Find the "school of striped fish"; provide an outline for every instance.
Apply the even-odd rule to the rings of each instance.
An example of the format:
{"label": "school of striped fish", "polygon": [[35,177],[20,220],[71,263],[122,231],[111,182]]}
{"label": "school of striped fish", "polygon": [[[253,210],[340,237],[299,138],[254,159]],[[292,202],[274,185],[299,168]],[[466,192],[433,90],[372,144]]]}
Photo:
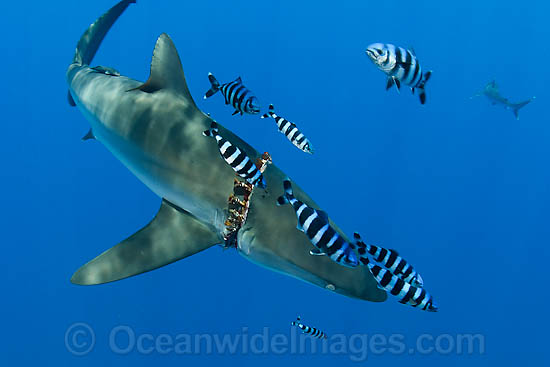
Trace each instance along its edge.
{"label": "school of striped fish", "polygon": [[[303,232],[313,247],[308,253],[312,256],[327,256],[333,261],[340,265],[351,268],[366,266],[377,281],[378,287],[396,298],[398,302],[426,311],[435,312],[438,308],[432,297],[424,288],[424,281],[418,272],[395,250],[366,244],[358,233],[354,233],[353,242],[348,242],[330,225],[328,216],[324,211],[310,207],[294,196],[290,180],[284,180],[283,185],[283,194],[277,200],[277,205],[282,206],[288,204],[293,208],[297,219],[297,230]],[[433,72],[423,70],[414,50],[383,43],[373,43],[367,47],[366,54],[378,69],[387,75],[386,91],[395,86],[399,92],[402,84],[410,87],[413,94],[417,91],[422,105],[426,103],[426,84]],[[209,130],[204,131],[204,135],[215,139],[221,156],[237,175],[255,187],[266,189],[266,184],[261,172],[253,163],[253,159],[228,139],[221,136],[214,122]],[[260,114],[261,106],[257,97],[244,85],[241,76],[228,83],[220,83],[210,72],[208,76],[211,86],[204,96],[204,100],[210,98],[219,91],[223,96],[226,105],[231,105],[234,109],[233,115],[255,115]],[[307,154],[313,154],[314,150],[310,141],[295,123],[275,113],[274,105],[270,104],[267,112],[261,115],[262,119],[273,118],[279,130],[296,147]],[[301,329],[303,333],[315,337],[326,338],[326,334],[320,330],[304,325],[299,318],[291,324]]]}

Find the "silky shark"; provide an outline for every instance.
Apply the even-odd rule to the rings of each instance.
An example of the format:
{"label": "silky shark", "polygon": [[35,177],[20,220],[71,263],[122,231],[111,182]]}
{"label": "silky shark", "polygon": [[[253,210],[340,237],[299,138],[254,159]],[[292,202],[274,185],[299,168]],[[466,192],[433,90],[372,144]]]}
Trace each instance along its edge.
{"label": "silky shark", "polygon": [[[73,61],[68,68],[66,76],[69,88],[69,103],[79,108],[91,125],[91,130],[84,138],[98,140],[136,176],[162,199],[160,209],[152,221],[133,235],[93,259],[76,271],[71,280],[74,284],[91,285],[115,281],[155,269],[192,255],[224,241],[222,235],[227,214],[227,200],[233,189],[235,173],[221,158],[216,144],[201,134],[211,126],[213,120],[197,107],[188,89],[179,56],[170,37],[164,33],[159,37],[154,48],[149,77],[145,83],[123,76],[107,67],[91,68],[90,64],[105,35],[120,16],[134,0],[123,0],[100,17],[87,29],[78,43]],[[291,206],[281,207],[276,205],[277,198],[283,194],[283,181],[288,177],[274,164],[270,164],[264,172],[267,189],[255,188],[250,200],[248,216],[237,235],[237,251],[252,262],[347,296],[379,303],[387,298],[386,293],[378,288],[376,281],[367,267],[347,268],[331,261],[328,256],[311,256],[312,245],[305,234],[296,229],[296,216]],[[259,157],[259,153],[247,143],[218,123],[219,133],[236,145],[252,159]],[[311,198],[293,182],[295,196],[308,205],[318,208]],[[348,239],[336,225],[331,223],[338,233]]]}
{"label": "silky shark", "polygon": [[483,90],[479,92],[470,98],[481,96],[486,96],[490,101],[492,105],[501,105],[508,109],[512,109],[513,113],[517,120],[519,120],[519,109],[520,109],[532,101],[536,97],[533,97],[528,100],[522,102],[516,103],[512,103],[506,98],[500,95],[498,86],[494,80],[486,85]]}

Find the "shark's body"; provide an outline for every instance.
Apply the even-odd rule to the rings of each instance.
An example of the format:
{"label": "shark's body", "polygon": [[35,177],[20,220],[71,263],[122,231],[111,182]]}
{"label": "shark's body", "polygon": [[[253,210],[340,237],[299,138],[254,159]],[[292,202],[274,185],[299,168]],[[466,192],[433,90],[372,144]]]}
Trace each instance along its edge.
{"label": "shark's body", "polygon": [[494,80],[486,85],[483,90],[476,94],[474,97],[479,96],[484,96],[488,98],[492,105],[500,105],[508,109],[512,109],[513,113],[517,120],[519,120],[519,109],[520,109],[532,101],[535,97],[525,101],[517,103],[512,103],[506,98],[500,95],[498,86]]}
{"label": "shark's body", "polygon": [[[149,80],[144,83],[126,77],[97,72],[89,64],[107,32],[133,0],[123,0],[90,26],[78,44],[73,63],[68,67],[69,101],[77,106],[91,124],[92,137],[104,144],[126,167],[163,200],[157,216],[144,228],[83,266],[72,276],[72,282],[85,285],[106,283],[149,271],[194,254],[223,241],[224,222],[227,218],[227,200],[233,189],[234,171],[221,159],[216,145],[201,134],[211,126],[212,119],[197,108],[188,90],[178,54],[170,38],[165,34],[160,36],[155,47]],[[377,288],[376,281],[366,267],[351,269],[336,264],[327,257],[310,256],[312,246],[304,234],[296,229],[296,218],[292,209],[276,207],[276,198],[282,194],[282,182],[287,176],[272,163],[264,172],[268,190],[256,188],[250,200],[248,216],[237,236],[238,251],[250,260],[269,268],[351,297],[373,301],[384,301],[387,294]],[[230,140],[254,160],[259,155],[256,150],[218,123],[219,134]],[[296,197],[309,205],[319,207],[294,183]],[[332,226],[343,236],[338,227],[331,222]]]}

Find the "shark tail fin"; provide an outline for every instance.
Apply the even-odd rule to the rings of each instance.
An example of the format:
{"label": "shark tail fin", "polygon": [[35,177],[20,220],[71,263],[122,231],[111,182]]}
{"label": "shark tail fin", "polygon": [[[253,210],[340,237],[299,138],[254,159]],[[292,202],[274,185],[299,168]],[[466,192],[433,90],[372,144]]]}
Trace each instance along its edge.
{"label": "shark tail fin", "polygon": [[430,79],[432,72],[433,71],[428,71],[424,73],[423,78],[419,86],[417,87],[419,91],[419,96],[421,104],[425,104],[426,100],[426,96],[425,87],[426,82]]}
{"label": "shark tail fin", "polygon": [[274,113],[274,108],[273,104],[270,104],[269,106],[268,113],[266,113],[260,117],[263,118],[273,117],[273,116],[275,112]]}
{"label": "shark tail fin", "polygon": [[211,88],[205,93],[204,98],[205,99],[209,98],[210,97],[220,90],[220,84],[217,80],[213,75],[214,74],[210,73],[208,74],[208,78],[211,84]]}
{"label": "shark tail fin", "polygon": [[519,110],[523,107],[531,102],[535,97],[534,97],[530,99],[519,103],[513,104],[512,107],[514,115],[516,118],[516,120],[519,120]]}
{"label": "shark tail fin", "polygon": [[212,122],[211,127],[210,129],[204,131],[203,134],[205,136],[212,137],[216,137],[214,136],[218,135],[218,127],[216,122]]}
{"label": "shark tail fin", "polygon": [[136,0],[122,0],[99,18],[86,30],[78,42],[74,57],[72,62],[82,65],[89,65],[96,53],[102,41],[110,29],[119,17],[131,3],[136,3]]}
{"label": "shark tail fin", "polygon": [[[93,23],[88,28],[81,37],[77,45],[72,63],[80,65],[89,65],[96,53],[102,41],[110,29],[119,17],[131,3],[136,3],[136,0],[122,0],[99,18]],[[69,91],[68,96],[68,101],[71,106],[77,106]]]}
{"label": "shark tail fin", "polygon": [[293,196],[293,192],[291,183],[288,179],[283,182],[284,194],[277,199],[277,205],[281,206],[287,203],[289,203],[289,201]]}

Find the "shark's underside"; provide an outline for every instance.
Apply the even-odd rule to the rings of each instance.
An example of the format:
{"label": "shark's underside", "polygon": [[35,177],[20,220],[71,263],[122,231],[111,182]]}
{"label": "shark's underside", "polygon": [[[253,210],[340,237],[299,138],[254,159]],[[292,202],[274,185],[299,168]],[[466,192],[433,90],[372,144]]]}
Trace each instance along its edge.
{"label": "shark's underside", "polygon": [[[92,24],[79,41],[73,62],[68,69],[69,101],[80,109],[91,124],[92,136],[106,146],[125,166],[162,199],[161,207],[155,218],[138,232],[81,267],[71,278],[72,283],[87,285],[114,281],[155,269],[199,252],[223,241],[224,222],[227,218],[227,200],[233,189],[235,173],[220,157],[216,144],[201,134],[211,126],[212,119],[198,109],[187,87],[179,56],[170,38],[165,33],[159,37],[153,54],[150,78],[144,83],[111,73],[97,72],[108,68],[92,69],[89,65],[103,38],[116,20],[134,0],[123,0]],[[248,259],[266,267],[351,297],[377,302],[386,300],[386,293],[378,288],[375,280],[367,267],[349,268],[338,265],[325,256],[311,256],[309,252],[313,248],[307,237],[296,228],[296,217],[291,207],[277,207],[276,200],[283,192],[282,182],[287,176],[273,163],[264,172],[268,190],[255,188],[250,200],[248,216],[237,236],[238,251]],[[256,159],[259,155],[257,151],[230,131],[218,124],[220,134],[234,143],[251,158]],[[319,207],[293,182],[295,196],[308,205]],[[335,229],[347,239],[335,224],[331,222]]]}

